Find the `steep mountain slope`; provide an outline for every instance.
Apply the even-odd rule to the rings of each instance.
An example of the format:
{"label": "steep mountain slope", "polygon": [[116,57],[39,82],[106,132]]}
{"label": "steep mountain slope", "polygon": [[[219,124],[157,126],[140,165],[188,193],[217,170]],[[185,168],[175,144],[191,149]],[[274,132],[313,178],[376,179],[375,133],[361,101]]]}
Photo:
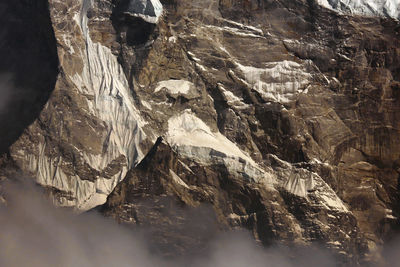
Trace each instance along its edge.
{"label": "steep mountain slope", "polygon": [[[342,15],[324,7],[327,2],[298,0],[232,1],[129,0],[69,1],[49,0],[47,6],[54,34],[59,65],[54,88],[40,114],[9,148],[1,163],[4,174],[13,166],[48,188],[57,204],[87,210],[104,203],[101,211],[123,223],[152,225],[169,254],[201,246],[207,235],[192,236],[174,227],[191,220],[180,214],[182,206],[202,210],[203,204],[210,208],[221,229],[243,227],[251,230],[257,240],[265,244],[280,242],[286,245],[321,242],[338,256],[343,264],[356,265],[379,260],[379,248],[397,223],[399,211],[398,179],[400,174],[399,110],[400,70],[400,26],[398,21],[388,18]],[[25,1],[27,10],[35,11],[33,1]],[[163,207],[175,205],[179,207],[171,211]],[[339,6],[330,1],[330,8]],[[7,9],[14,4],[3,4]],[[13,16],[22,17],[18,11]]]}
{"label": "steep mountain slope", "polygon": [[[364,241],[355,223],[355,218],[343,205],[330,188],[317,176],[306,170],[294,167],[271,156],[271,163],[277,176],[274,189],[273,182],[265,179],[258,181],[250,181],[235,173],[223,162],[215,161],[206,165],[193,158],[186,158],[159,139],[153,149],[137,167],[127,174],[127,178],[117,186],[102,209],[103,214],[113,217],[123,224],[142,225],[150,230],[155,240],[153,240],[160,253],[171,256],[182,255],[201,249],[219,230],[242,228],[250,230],[256,239],[266,246],[277,242],[287,246],[303,246],[317,240],[324,240],[342,262],[358,262],[359,252],[364,250]],[[308,196],[304,198],[301,191],[291,195],[279,182],[298,190],[303,189]],[[346,255],[353,255],[353,259],[349,260]],[[191,211],[188,207],[194,207]]]}

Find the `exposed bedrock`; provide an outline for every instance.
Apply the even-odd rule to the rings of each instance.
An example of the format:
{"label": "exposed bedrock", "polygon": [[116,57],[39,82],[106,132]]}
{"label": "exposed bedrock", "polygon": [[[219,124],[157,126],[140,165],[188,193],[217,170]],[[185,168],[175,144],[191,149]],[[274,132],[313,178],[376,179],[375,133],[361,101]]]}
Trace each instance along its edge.
{"label": "exposed bedrock", "polygon": [[[194,236],[179,234],[180,220],[192,223],[181,209],[203,209],[218,224],[215,231],[240,227],[248,228],[257,240],[266,245],[277,242],[287,245],[320,243],[335,253],[344,265],[355,266],[379,261],[380,247],[398,224],[400,159],[399,125],[400,119],[400,27],[398,21],[387,17],[359,16],[328,9],[316,1],[296,0],[233,1],[167,0],[163,1],[71,0],[65,1],[49,0],[43,14],[50,14],[51,28],[41,37],[21,34],[26,42],[33,38],[43,52],[28,53],[43,68],[34,68],[32,79],[45,86],[42,105],[20,132],[9,144],[8,160],[25,174],[35,177],[39,183],[52,189],[56,204],[86,210],[102,204],[103,213],[127,224],[148,224],[154,229],[168,253],[185,253],[185,248],[197,248],[207,240],[207,235]],[[27,71],[16,62],[15,74]],[[11,62],[24,53],[7,55]],[[17,29],[22,22],[8,18]],[[42,16],[34,16],[32,27]],[[163,209],[167,206],[175,206],[173,210]],[[18,4],[6,4],[14,8]]]}

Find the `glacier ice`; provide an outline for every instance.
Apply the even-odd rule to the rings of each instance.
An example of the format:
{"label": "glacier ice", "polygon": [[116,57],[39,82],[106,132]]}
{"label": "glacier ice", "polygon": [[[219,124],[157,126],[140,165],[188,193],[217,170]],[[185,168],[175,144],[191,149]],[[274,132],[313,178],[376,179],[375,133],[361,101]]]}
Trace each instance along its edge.
{"label": "glacier ice", "polygon": [[[126,160],[119,171],[111,177],[98,177],[94,182],[83,179],[75,175],[68,175],[59,167],[63,158],[50,158],[45,154],[47,144],[43,141],[38,147],[39,155],[28,154],[23,156],[28,163],[28,171],[36,174],[38,183],[56,188],[72,194],[72,199],[61,199],[59,204],[66,206],[73,206],[80,210],[87,210],[105,202],[107,196],[125,176],[128,170],[134,166],[144,157],[139,145],[146,137],[142,129],[145,124],[135,106],[128,83],[122,68],[117,59],[112,53],[110,49],[98,43],[94,43],[90,37],[86,13],[92,4],[91,0],[83,0],[80,12],[75,15],[75,21],[80,27],[82,36],[87,45],[74,53],[80,53],[84,63],[82,72],[71,75],[67,73],[69,79],[81,94],[93,96],[93,99],[87,100],[88,112],[93,116],[103,121],[108,131],[108,141],[101,154],[96,155],[84,150],[79,152],[86,163],[92,168],[98,170],[103,170],[114,160],[122,155]],[[58,38],[64,38],[63,34]]]}

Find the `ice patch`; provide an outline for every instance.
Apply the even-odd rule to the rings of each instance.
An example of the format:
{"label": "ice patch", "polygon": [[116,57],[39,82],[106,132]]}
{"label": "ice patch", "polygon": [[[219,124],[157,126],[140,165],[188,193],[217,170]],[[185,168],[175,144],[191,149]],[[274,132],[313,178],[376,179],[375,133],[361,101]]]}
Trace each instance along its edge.
{"label": "ice patch", "polygon": [[322,200],[323,200],[322,202],[327,208],[332,209],[339,210],[343,211],[348,212],[348,210],[343,203],[342,200],[335,195],[332,194],[332,192],[321,192],[319,195]]}
{"label": "ice patch", "polygon": [[296,62],[290,61],[284,61],[280,62],[267,63],[265,68],[257,68],[250,66],[244,66],[237,62],[238,69],[244,74],[247,83],[262,96],[265,101],[273,101],[282,103],[286,103],[291,101],[297,93],[300,93],[305,86],[309,84],[312,77],[310,73],[304,71],[303,66]]}
{"label": "ice patch", "polygon": [[200,69],[201,71],[206,72],[207,72],[207,69],[202,65],[198,63],[195,63],[196,67]]}
{"label": "ice patch", "polygon": [[218,86],[219,88],[222,92],[228,103],[242,102],[241,101],[243,100],[241,99],[233,94],[233,93],[225,89],[222,85],[222,84],[219,83]]}
{"label": "ice patch", "polygon": [[284,188],[289,192],[296,195],[304,197],[307,197],[309,191],[314,189],[315,185],[314,177],[309,175],[310,174],[304,174],[305,170],[301,169],[297,170],[299,171],[295,171],[291,173],[291,174],[284,185]]}
{"label": "ice patch", "polygon": [[256,164],[251,158],[246,155],[233,143],[220,133],[213,133],[209,127],[204,122],[198,118],[189,110],[185,110],[182,114],[172,117],[168,122],[168,139],[173,141],[174,145],[185,145],[211,148],[225,154],[244,159],[253,164]]}
{"label": "ice patch", "polygon": [[[268,155],[274,160],[278,166],[274,168],[276,172],[278,181],[283,189],[293,194],[306,199],[306,200],[315,202],[329,210],[335,210],[343,212],[348,212],[348,210],[342,201],[325,181],[317,174],[302,168],[298,168],[294,167],[289,163],[280,159],[274,155]],[[312,198],[309,196],[312,195]]]}
{"label": "ice patch", "polygon": [[249,27],[248,27],[241,29],[236,28],[232,27],[226,26],[221,27],[213,25],[207,25],[203,28],[215,29],[219,31],[223,31],[231,33],[230,34],[242,37],[259,38],[264,38],[264,37],[261,30],[261,34],[259,31],[250,30]]}
{"label": "ice patch", "polygon": [[223,84],[218,83],[218,86],[225,98],[228,104],[231,105],[238,107],[245,108],[249,106],[249,105],[244,103],[242,99],[238,97],[231,92],[225,89],[222,85]]}
{"label": "ice patch", "polygon": [[386,214],[385,217],[386,218],[392,220],[397,220],[397,217],[393,216],[393,211],[389,209],[385,209]]}
{"label": "ice patch", "polygon": [[210,128],[200,119],[195,116],[191,110],[186,110],[180,114],[170,118],[168,122],[168,131],[166,135],[166,140],[179,154],[205,164],[224,164],[230,171],[236,175],[252,181],[263,181],[272,184],[274,179],[271,174],[264,171],[247,155],[238,148],[234,143],[218,132],[212,132]]}
{"label": "ice patch", "polygon": [[190,90],[190,89],[194,87],[194,84],[188,81],[184,80],[165,80],[167,81],[162,81],[158,83],[154,91],[155,93],[164,89],[171,93],[172,94],[188,94]]}
{"label": "ice patch", "polygon": [[238,22],[226,19],[224,19],[222,20],[230,24],[240,28],[243,29],[249,30],[259,34],[262,35],[263,33],[264,32],[260,29],[249,25],[246,25],[239,23]]}
{"label": "ice patch", "polygon": [[168,38],[168,41],[174,43],[178,42],[177,41],[177,40],[176,36],[172,36]]}
{"label": "ice patch", "polygon": [[176,173],[170,169],[169,171],[172,178],[175,183],[180,185],[188,189],[190,189],[190,188]]}
{"label": "ice patch", "polygon": [[395,19],[400,19],[400,0],[318,0],[319,4],[330,9],[335,10],[342,12],[353,14],[372,16],[386,16],[391,17]]}

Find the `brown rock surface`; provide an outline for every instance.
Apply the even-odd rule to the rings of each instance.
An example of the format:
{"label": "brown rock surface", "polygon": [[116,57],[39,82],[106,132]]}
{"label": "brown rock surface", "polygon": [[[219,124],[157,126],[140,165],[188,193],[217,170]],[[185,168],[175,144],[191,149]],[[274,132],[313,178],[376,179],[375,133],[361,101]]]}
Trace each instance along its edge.
{"label": "brown rock surface", "polygon": [[[7,140],[3,151],[10,150],[2,159],[0,177],[6,177],[10,166],[34,177],[39,183],[53,190],[59,204],[85,210],[106,202],[102,212],[124,223],[149,224],[157,232],[168,253],[199,247],[208,235],[191,236],[189,230],[177,226],[195,224],[182,209],[202,210],[218,223],[215,229],[248,228],[263,245],[276,241],[288,244],[321,242],[341,257],[343,264],[354,265],[378,260],[379,248],[397,224],[400,211],[398,190],[400,145],[399,139],[400,41],[400,23],[392,19],[343,15],[321,7],[313,1],[298,0],[230,1],[185,1],[177,0],[161,1],[165,9],[157,25],[149,23],[125,13],[127,1],[119,0],[84,1],[72,0],[64,1],[50,0],[42,2],[20,1],[0,5],[3,10],[12,10],[5,19],[7,25],[23,31],[28,22],[41,34],[12,34],[6,29],[1,30],[7,41],[0,52],[8,56],[0,68],[6,69],[8,62],[16,62],[12,70],[31,100],[31,92],[42,100],[28,118],[18,111],[24,100],[8,113],[16,117],[1,116],[1,138]],[[32,47],[24,45],[8,55],[3,49],[18,42],[15,36],[23,36],[23,44],[32,43]],[[22,117],[21,125],[7,132],[9,122]],[[33,66],[19,63],[28,57]],[[159,136],[165,138],[149,149]],[[22,2],[30,3],[23,12]],[[168,242],[175,244],[169,251]]]}

